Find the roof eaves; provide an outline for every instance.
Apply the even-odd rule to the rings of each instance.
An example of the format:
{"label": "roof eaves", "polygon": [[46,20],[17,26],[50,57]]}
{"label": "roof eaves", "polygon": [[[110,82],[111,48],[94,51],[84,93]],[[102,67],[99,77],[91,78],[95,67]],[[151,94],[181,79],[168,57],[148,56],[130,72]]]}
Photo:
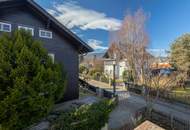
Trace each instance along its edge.
{"label": "roof eaves", "polygon": [[[14,5],[21,5],[27,3],[31,5],[46,17],[48,18],[65,33],[69,35],[68,36],[74,40],[73,44],[74,44],[77,46],[79,53],[84,53],[91,52],[94,50],[88,45],[72,32],[57,20],[41,7],[34,1],[32,0],[0,0],[0,5],[2,8],[13,7],[9,4],[12,3],[14,3]],[[76,43],[79,43],[80,44],[76,44]],[[75,40],[76,42],[75,44]]]}
{"label": "roof eaves", "polygon": [[91,52],[94,50],[92,48],[83,41],[77,36],[67,28],[63,25],[46,11],[35,2],[36,1],[30,0],[26,0],[27,2],[36,8],[41,12],[53,22],[56,24],[63,30],[78,42],[86,48],[81,47],[86,50],[84,51],[86,52]]}

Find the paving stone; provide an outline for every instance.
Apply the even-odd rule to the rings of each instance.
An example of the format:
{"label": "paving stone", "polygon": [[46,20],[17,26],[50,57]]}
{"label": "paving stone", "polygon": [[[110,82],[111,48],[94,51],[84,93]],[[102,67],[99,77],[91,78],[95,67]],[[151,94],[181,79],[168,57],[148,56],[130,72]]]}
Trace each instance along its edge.
{"label": "paving stone", "polygon": [[33,126],[28,129],[29,130],[48,130],[50,126],[50,122],[46,121],[45,121],[38,123],[38,124]]}

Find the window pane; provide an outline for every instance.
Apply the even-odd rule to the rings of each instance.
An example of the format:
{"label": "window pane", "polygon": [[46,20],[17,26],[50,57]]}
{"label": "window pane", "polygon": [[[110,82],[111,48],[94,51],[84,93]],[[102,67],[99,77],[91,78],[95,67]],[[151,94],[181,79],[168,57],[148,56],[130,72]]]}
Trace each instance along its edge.
{"label": "window pane", "polygon": [[0,30],[2,30],[2,24],[0,24]]}
{"label": "window pane", "polygon": [[48,31],[46,34],[47,37],[51,37],[50,33]]}
{"label": "window pane", "polygon": [[11,24],[5,23],[0,23],[0,31],[9,32],[11,32]]}
{"label": "window pane", "polygon": [[10,25],[6,25],[4,24],[3,26],[3,30],[6,31],[10,31]]}
{"label": "window pane", "polygon": [[28,32],[33,36],[34,35],[33,30],[33,28],[26,27],[20,26],[17,28],[22,29]]}
{"label": "window pane", "polygon": [[47,38],[52,38],[52,32],[44,30],[40,30],[39,35],[40,37]]}
{"label": "window pane", "polygon": [[44,31],[41,31],[41,36],[46,36]]}

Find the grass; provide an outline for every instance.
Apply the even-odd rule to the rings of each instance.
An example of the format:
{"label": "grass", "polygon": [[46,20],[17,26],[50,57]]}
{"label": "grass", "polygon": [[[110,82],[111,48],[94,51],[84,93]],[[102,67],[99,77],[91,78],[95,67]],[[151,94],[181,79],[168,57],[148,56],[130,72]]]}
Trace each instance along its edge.
{"label": "grass", "polygon": [[179,87],[181,88],[175,88],[172,92],[172,97],[176,100],[186,104],[189,104],[190,106],[190,87],[189,86],[185,88],[186,89]]}
{"label": "grass", "polygon": [[190,96],[190,87],[186,87],[185,89],[181,88],[175,88],[172,92],[176,93],[177,94],[189,94]]}

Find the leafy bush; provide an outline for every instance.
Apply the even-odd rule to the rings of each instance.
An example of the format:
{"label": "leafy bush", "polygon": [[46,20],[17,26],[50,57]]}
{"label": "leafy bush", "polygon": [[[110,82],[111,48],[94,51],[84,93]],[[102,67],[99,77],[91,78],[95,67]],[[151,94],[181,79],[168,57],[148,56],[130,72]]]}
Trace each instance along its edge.
{"label": "leafy bush", "polygon": [[107,83],[109,83],[109,78],[107,78],[103,73],[100,78],[101,81]]}
{"label": "leafy bush", "polygon": [[4,34],[0,37],[0,125],[2,129],[11,130],[19,130],[37,121],[44,116],[50,111],[55,100],[59,100],[63,95],[65,83],[65,77],[61,70],[61,66],[56,63],[54,64],[49,56],[47,51],[42,47],[42,43],[33,39],[29,33],[22,31],[16,31],[10,35]]}
{"label": "leafy bush", "polygon": [[91,69],[89,72],[89,75],[92,76],[96,73],[99,72],[99,71],[95,69]]}
{"label": "leafy bush", "polygon": [[127,80],[128,76],[127,78],[128,74],[127,70],[126,70],[124,71],[123,71],[122,75],[123,81],[127,81]]}
{"label": "leafy bush", "polygon": [[82,65],[80,65],[79,68],[79,73],[84,74],[82,73],[86,73],[87,75],[88,71],[88,68]]}
{"label": "leafy bush", "polygon": [[52,127],[53,130],[99,130],[104,126],[107,121],[108,123],[109,114],[112,110],[113,109],[115,104],[114,103],[112,100],[104,100],[97,103],[90,105],[84,105],[82,106],[78,109],[74,110],[71,112],[63,113],[61,116]]}
{"label": "leafy bush", "polygon": [[133,82],[134,80],[132,73],[130,70],[125,70],[126,71],[123,71],[122,75],[124,83],[125,82]]}
{"label": "leafy bush", "polygon": [[98,80],[99,81],[102,74],[99,72],[95,72],[92,76],[94,80]]}

